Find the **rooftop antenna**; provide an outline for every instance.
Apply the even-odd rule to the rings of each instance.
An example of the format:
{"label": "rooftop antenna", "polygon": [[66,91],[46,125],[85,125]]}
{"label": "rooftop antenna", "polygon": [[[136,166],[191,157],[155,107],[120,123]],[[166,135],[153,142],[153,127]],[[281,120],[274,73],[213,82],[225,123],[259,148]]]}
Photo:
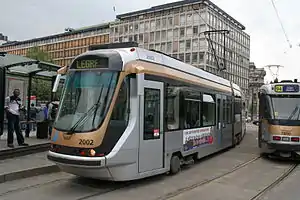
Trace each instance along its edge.
{"label": "rooftop antenna", "polygon": [[116,17],[116,8],[117,7],[113,6],[113,10],[115,14],[115,19]]}
{"label": "rooftop antenna", "polygon": [[[285,66],[277,65],[266,65],[268,66],[264,66],[268,68],[270,73],[272,77],[272,81],[277,81],[278,83],[279,69],[284,67]],[[275,73],[270,69],[272,68],[276,68],[276,73]]]}

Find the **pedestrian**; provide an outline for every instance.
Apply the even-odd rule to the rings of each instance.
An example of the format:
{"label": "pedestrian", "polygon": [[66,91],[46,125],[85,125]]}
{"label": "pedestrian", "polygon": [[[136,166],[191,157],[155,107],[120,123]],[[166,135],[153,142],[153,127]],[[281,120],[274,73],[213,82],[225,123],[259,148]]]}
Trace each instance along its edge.
{"label": "pedestrian", "polygon": [[52,129],[53,123],[56,117],[59,104],[59,102],[58,98],[56,98],[51,102],[49,103],[48,108],[48,113],[49,131],[48,129],[49,133],[49,137],[51,137],[52,131]]}
{"label": "pedestrian", "polygon": [[32,103],[30,109],[30,118],[32,122],[33,123],[30,123],[31,125],[30,130],[31,128],[34,132],[36,129],[36,122],[38,110],[35,106],[34,103]]}
{"label": "pedestrian", "polygon": [[24,138],[21,131],[20,122],[20,112],[23,108],[21,107],[22,103],[20,98],[19,97],[20,93],[20,89],[15,89],[12,96],[10,96],[6,97],[6,99],[5,103],[6,103],[5,107],[8,124],[7,146],[11,148],[14,148],[13,139],[14,141],[14,134],[13,136],[14,131],[16,132],[17,140],[19,146],[28,146],[28,144],[24,143]]}

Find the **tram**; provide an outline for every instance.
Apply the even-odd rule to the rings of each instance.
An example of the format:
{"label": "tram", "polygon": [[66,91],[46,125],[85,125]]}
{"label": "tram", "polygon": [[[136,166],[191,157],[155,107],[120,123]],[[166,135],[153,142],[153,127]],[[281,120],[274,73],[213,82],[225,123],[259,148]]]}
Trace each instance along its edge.
{"label": "tram", "polygon": [[57,116],[53,125],[51,140],[51,148],[48,153],[47,158],[59,166],[61,170],[79,176],[103,180],[122,181],[138,179],[164,173],[177,173],[183,164],[192,164],[194,160],[209,155],[226,148],[233,147],[241,141],[245,131],[245,121],[242,116],[242,111],[245,106],[243,102],[243,95],[239,86],[227,80],[185,63],[155,50],[147,50],[123,43],[93,46],[90,50],[76,57],[69,67],[60,68],[53,90],[54,92],[61,74],[67,76],[62,94]]}
{"label": "tram", "polygon": [[259,91],[259,119],[258,123],[259,127],[258,134],[258,145],[263,156],[272,155],[283,157],[294,157],[300,154],[300,89],[299,91],[300,83],[295,79],[294,81],[290,80],[284,80],[280,82],[276,81],[274,83],[263,85]]}

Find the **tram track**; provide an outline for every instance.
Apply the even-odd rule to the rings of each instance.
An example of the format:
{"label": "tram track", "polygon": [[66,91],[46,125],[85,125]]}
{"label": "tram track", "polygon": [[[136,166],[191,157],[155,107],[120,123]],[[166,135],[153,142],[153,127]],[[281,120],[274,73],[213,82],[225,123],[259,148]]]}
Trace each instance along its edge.
{"label": "tram track", "polygon": [[272,183],[265,187],[258,193],[250,199],[248,200],[259,200],[270,191],[274,188],[281,183],[293,173],[299,164],[293,164],[289,169],[280,176],[273,182]]}
{"label": "tram track", "polygon": [[156,198],[156,200],[166,200],[177,196],[181,194],[189,191],[193,189],[207,184],[222,178],[223,177],[237,171],[242,168],[243,168],[252,163],[256,161],[261,158],[263,157],[261,156],[257,156],[252,159],[242,163],[241,164],[226,172],[219,175],[206,180],[204,180],[188,186],[180,188],[177,190],[173,192],[167,194],[163,196]]}
{"label": "tram track", "polygon": [[[149,181],[155,183],[157,177],[151,177],[141,180],[131,181],[120,183],[106,183],[104,187],[100,187],[102,183],[91,181],[86,182],[79,179],[67,178],[54,180],[46,182],[36,184],[11,190],[0,194],[0,197],[5,196],[10,194],[24,191],[29,189],[43,187],[49,185],[58,183],[66,181],[70,181],[74,184],[79,185],[83,185],[92,188],[101,190],[102,191],[93,192],[82,197],[76,198],[74,199],[79,200],[86,200],[113,192],[119,190],[140,186],[142,186],[149,183]],[[163,196],[157,198],[157,200],[162,200],[169,199],[176,196],[180,194],[209,183],[232,173],[252,163],[261,158],[261,156],[257,156],[249,160],[248,160],[225,172],[221,174],[216,176],[196,183],[188,186],[180,188],[174,192],[169,193]]]}
{"label": "tram track", "polygon": [[[179,189],[174,192],[168,193],[168,194],[158,198],[155,200],[164,200],[169,199],[182,193],[193,189],[200,186],[207,184],[213,181],[221,178],[238,170],[252,163],[261,158],[261,156],[259,156],[252,158],[252,159],[242,163],[230,170],[217,176],[211,178],[194,184],[189,186],[185,187]],[[130,183],[125,183],[125,184],[121,186],[108,191],[103,191],[99,192],[76,199],[77,200],[85,200],[90,199],[90,198],[99,196],[122,189],[129,187],[141,185],[146,183],[143,183],[147,180],[141,180],[141,181]]]}

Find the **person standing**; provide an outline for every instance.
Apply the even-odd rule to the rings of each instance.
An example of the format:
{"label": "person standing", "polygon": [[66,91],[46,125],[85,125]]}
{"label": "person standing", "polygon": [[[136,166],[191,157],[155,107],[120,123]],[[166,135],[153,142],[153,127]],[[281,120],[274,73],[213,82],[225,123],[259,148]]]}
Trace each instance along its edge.
{"label": "person standing", "polygon": [[48,118],[49,126],[48,124],[49,128],[48,133],[49,133],[49,137],[51,137],[52,131],[52,129],[53,123],[56,117],[58,108],[59,106],[59,102],[58,98],[55,98],[54,101],[50,102],[48,106]]}
{"label": "person standing", "polygon": [[7,142],[7,146],[11,148],[14,148],[13,139],[14,141],[14,134],[13,136],[14,131],[16,132],[17,140],[19,146],[27,146],[29,145],[24,142],[24,138],[21,131],[20,124],[20,115],[21,105],[22,103],[20,97],[19,99],[20,91],[19,89],[15,89],[12,96],[6,97],[6,99],[5,103],[6,103],[5,107],[8,124],[8,131]]}

